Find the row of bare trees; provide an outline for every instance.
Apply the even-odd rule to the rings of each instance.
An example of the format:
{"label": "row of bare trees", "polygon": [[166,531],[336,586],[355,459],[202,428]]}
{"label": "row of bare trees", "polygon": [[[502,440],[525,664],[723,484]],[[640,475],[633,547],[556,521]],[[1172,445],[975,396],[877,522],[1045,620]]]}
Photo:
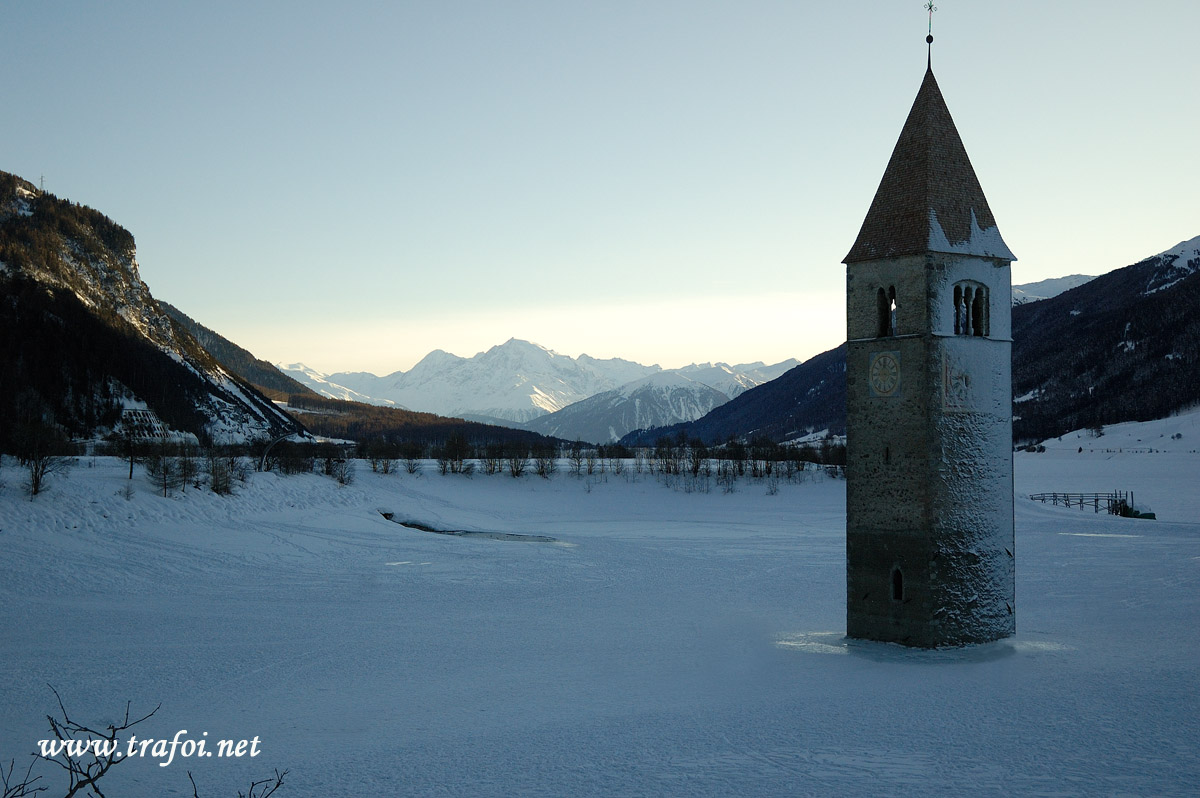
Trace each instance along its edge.
{"label": "row of bare trees", "polygon": [[196,490],[207,489],[220,495],[232,495],[236,483],[245,482],[250,470],[249,461],[236,449],[221,447],[201,447],[185,442],[163,441],[141,445],[130,457],[131,471],[133,463],[139,461],[143,464],[148,481],[165,497],[177,490],[185,492],[190,487]]}
{"label": "row of bare trees", "polygon": [[[283,441],[270,449],[259,461],[264,471],[274,471],[284,475],[303,473],[319,473],[330,477],[342,485],[348,485],[353,482],[355,474],[355,448],[351,445],[345,445],[328,442],[305,442]],[[380,463],[386,460],[381,469],[389,473],[393,470],[394,459],[380,454],[372,462],[372,470],[380,470]],[[260,443],[254,446],[264,446]]]}
{"label": "row of bare trees", "polygon": [[[808,464],[822,464],[836,470],[845,464],[845,446],[831,437],[811,445],[785,446],[761,437],[746,443],[734,439],[714,447],[698,439],[660,437],[653,447],[627,447],[619,444],[593,445],[578,442],[556,446],[518,440],[473,442],[457,432],[437,443],[373,441],[359,445],[284,441],[268,448],[266,441],[251,444],[201,447],[193,443],[164,440],[152,442],[119,435],[97,449],[98,453],[118,455],[128,460],[130,480],[136,463],[143,464],[147,480],[164,496],[190,489],[209,489],[218,494],[231,494],[236,484],[246,480],[252,460],[266,470],[282,474],[321,473],[344,485],[353,482],[356,460],[366,461],[372,472],[387,474],[401,470],[417,475],[430,460],[440,474],[506,474],[518,478],[530,473],[549,479],[564,462],[567,472],[575,477],[632,474],[721,478],[727,482],[741,478],[790,480]],[[74,461],[71,446],[62,432],[51,426],[35,425],[18,435],[17,459],[26,475],[26,489],[32,498],[42,491],[49,476],[67,469]]]}
{"label": "row of bare trees", "polygon": [[713,447],[698,439],[661,437],[653,447],[627,447],[619,444],[593,445],[580,442],[560,445],[532,445],[523,441],[496,441],[474,443],[454,433],[438,444],[372,442],[358,446],[356,455],[369,463],[373,473],[393,473],[402,464],[407,473],[419,473],[424,462],[433,461],[439,474],[507,474],[517,478],[529,473],[548,478],[562,466],[574,477],[646,473],[650,475],[766,479],[777,478],[790,479],[817,464],[836,476],[845,462],[845,445],[833,438],[801,446],[782,445],[761,437],[748,443],[735,440]]}

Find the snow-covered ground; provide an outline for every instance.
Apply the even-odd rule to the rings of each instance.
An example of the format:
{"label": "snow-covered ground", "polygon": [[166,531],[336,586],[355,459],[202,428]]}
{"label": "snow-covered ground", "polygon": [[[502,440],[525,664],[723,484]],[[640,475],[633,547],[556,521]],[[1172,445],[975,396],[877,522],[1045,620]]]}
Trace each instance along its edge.
{"label": "snow-covered ground", "polygon": [[[743,482],[733,494],[673,491],[645,475],[539,478],[373,475],[360,463],[356,483],[342,488],[324,477],[257,474],[232,498],[192,491],[164,500],[138,474],[129,500],[121,462],[87,459],[32,503],[20,493],[18,471],[6,463],[0,491],[0,757],[21,759],[45,736],[55,685],[74,718],[107,723],[125,709],[163,708],[134,732],[140,737],[260,738],[258,758],[129,760],[104,779],[109,796],[191,795],[189,768],[204,795],[229,795],[277,767],[292,771],[279,795],[1195,795],[1200,776],[1200,431],[1177,421],[1156,452],[1128,451],[1119,429],[1017,456],[1018,635],[1000,643],[958,650],[924,651],[844,640],[844,482],[817,476],[769,494],[762,484]],[[1030,502],[1029,492],[1134,490],[1160,520],[1131,520]],[[557,544],[451,537],[406,528],[383,518],[380,510],[434,527],[550,536]],[[1159,428],[1145,424],[1131,436],[1159,440]]]}

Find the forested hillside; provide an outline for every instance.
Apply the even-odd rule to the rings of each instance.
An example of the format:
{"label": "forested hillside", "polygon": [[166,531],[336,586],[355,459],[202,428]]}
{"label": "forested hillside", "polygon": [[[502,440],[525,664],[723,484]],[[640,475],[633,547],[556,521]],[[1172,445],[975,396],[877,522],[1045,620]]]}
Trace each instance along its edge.
{"label": "forested hillside", "polygon": [[225,370],[189,333],[166,316],[138,275],[133,235],[100,212],[56,197],[11,174],[0,172],[0,385],[0,446],[11,449],[17,436],[35,428],[61,436],[86,437],[109,430],[126,407],[146,407],[174,431],[192,434],[203,441],[217,437],[228,441],[273,436],[299,427],[257,391]]}
{"label": "forested hillside", "polygon": [[1053,298],[1013,307],[1013,361],[1014,437],[1017,443],[1044,439],[1075,429],[1162,418],[1200,402],[1200,256],[1193,250],[1170,252],[1109,273]]}

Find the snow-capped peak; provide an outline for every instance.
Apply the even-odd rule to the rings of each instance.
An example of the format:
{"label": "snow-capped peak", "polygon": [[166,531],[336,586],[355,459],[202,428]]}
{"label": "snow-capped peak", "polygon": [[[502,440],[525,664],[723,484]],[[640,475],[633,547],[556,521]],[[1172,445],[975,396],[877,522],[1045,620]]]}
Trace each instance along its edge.
{"label": "snow-capped peak", "polygon": [[689,388],[705,384],[687,377],[680,371],[664,371],[651,374],[618,387],[615,392],[624,396],[629,396],[641,390],[648,388],[666,389],[668,390],[682,387]]}
{"label": "snow-capped peak", "polygon": [[323,379],[328,375],[311,368],[300,362],[290,364],[276,363],[276,367],[283,371],[295,374],[296,373],[303,374],[311,378],[318,379]]}
{"label": "snow-capped peak", "polygon": [[526,426],[549,435],[598,443],[616,441],[632,430],[666,426],[698,419],[728,400],[728,395],[712,387],[696,381],[677,371],[664,371],[647,375],[617,388],[597,394],[548,415],[532,420]]}
{"label": "snow-capped peak", "polygon": [[1173,247],[1153,257],[1170,257],[1170,256],[1183,257],[1186,261],[1200,256],[1200,235],[1191,239],[1181,242]]}
{"label": "snow-capped peak", "polygon": [[[526,423],[539,416],[555,412],[580,401],[657,375],[643,386],[704,388],[722,396],[703,399],[695,406],[712,406],[776,377],[796,365],[795,359],[768,366],[760,362],[739,366],[717,363],[696,364],[671,371],[618,358],[600,359],[585,355],[574,358],[528,340],[512,338],[466,359],[439,349],[431,351],[407,372],[397,371],[382,378],[370,373],[319,373],[300,364],[280,365],[285,372],[324,395],[377,403],[396,403],[412,409],[480,420]],[[688,410],[683,417],[670,421],[691,420]],[[668,423],[665,415],[657,423]]]}
{"label": "snow-capped peak", "polygon": [[378,399],[351,389],[334,380],[328,375],[297,362],[290,364],[276,363],[276,367],[289,376],[321,395],[336,399],[379,405],[394,406],[396,403],[388,399]]}
{"label": "snow-capped peak", "polygon": [[1157,265],[1142,294],[1148,295],[1170,287],[1200,270],[1200,236],[1181,242],[1171,249],[1143,261],[1157,261]]}
{"label": "snow-capped peak", "polygon": [[541,354],[553,357],[563,357],[560,354],[540,344],[522,339],[512,337],[504,343],[494,346],[488,349],[486,353],[490,353],[506,351],[522,351],[537,354]]}
{"label": "snow-capped peak", "polygon": [[1012,286],[1012,305],[1019,305],[1051,298],[1095,279],[1092,275],[1075,274],[1063,277],[1047,279],[1031,283]]}

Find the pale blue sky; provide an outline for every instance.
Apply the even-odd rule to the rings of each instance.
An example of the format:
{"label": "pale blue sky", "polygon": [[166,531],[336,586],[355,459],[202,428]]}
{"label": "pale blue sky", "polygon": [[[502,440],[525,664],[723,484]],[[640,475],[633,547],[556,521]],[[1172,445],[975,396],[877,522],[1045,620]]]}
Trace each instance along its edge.
{"label": "pale blue sky", "polygon": [[[859,2],[617,2],[254,2],[45,2],[0,5],[5,108],[0,167],[106,213],[135,233],[143,277],[156,295],[269,360],[305,362],[321,370],[394,371],[438,347],[466,356],[516,335],[571,355],[618,356],[673,367],[692,362],[803,359],[844,340],[843,265],[924,72],[926,15],[919,0]],[[934,69],[1004,237],[1015,253],[1014,282],[1115,269],[1200,234],[1199,68],[1195,48],[1200,2],[942,1],[934,18]]]}

